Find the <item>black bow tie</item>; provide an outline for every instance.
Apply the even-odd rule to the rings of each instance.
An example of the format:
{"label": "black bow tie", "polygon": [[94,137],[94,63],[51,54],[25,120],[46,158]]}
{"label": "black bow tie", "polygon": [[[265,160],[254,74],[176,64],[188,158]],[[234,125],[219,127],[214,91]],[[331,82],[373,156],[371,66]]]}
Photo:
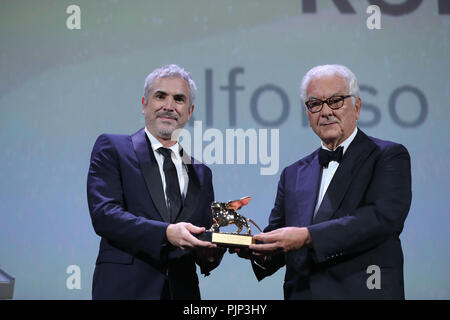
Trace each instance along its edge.
{"label": "black bow tie", "polygon": [[329,151],[322,148],[319,151],[319,162],[321,166],[328,167],[329,162],[332,161],[336,161],[340,163],[342,159],[343,151],[343,147],[341,146],[336,149],[337,150],[331,151]]}

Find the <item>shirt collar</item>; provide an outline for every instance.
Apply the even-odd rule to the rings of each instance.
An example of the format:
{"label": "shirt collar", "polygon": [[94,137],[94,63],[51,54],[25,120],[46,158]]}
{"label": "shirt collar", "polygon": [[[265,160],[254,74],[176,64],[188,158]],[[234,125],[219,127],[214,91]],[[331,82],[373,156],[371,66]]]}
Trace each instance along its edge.
{"label": "shirt collar", "polygon": [[[355,137],[357,133],[358,129],[356,126],[352,134],[338,146],[336,148],[340,146],[343,146],[343,154],[345,153],[348,147],[351,143]],[[321,144],[322,148],[326,150],[332,151],[334,150],[329,150],[329,149],[325,147],[323,142],[321,142]]]}
{"label": "shirt collar", "polygon": [[[147,135],[151,143],[152,148],[154,152],[157,152],[158,149],[163,146],[147,129],[145,126],[145,132]],[[181,158],[180,152],[182,150],[180,145],[177,141],[174,145],[169,148],[170,149],[172,150],[174,154],[176,159]]]}

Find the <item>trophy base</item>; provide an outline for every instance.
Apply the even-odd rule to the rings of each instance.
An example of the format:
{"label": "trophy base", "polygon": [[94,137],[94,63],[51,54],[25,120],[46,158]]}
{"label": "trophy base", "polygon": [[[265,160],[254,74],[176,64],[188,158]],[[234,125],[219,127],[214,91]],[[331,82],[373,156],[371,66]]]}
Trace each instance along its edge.
{"label": "trophy base", "polygon": [[255,243],[251,235],[240,234],[226,233],[210,231],[206,231],[199,236],[199,240],[208,241],[222,246],[231,247],[247,247]]}

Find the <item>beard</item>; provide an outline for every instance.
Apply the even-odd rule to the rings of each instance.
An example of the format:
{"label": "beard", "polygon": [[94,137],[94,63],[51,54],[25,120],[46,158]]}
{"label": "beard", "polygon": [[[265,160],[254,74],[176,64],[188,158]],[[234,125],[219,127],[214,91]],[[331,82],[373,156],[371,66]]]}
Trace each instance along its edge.
{"label": "beard", "polygon": [[171,139],[173,131],[177,128],[173,127],[169,128],[161,127],[156,127],[157,134],[162,138],[167,139]]}
{"label": "beard", "polygon": [[[168,139],[176,141],[176,139],[172,137],[173,132],[180,127],[178,120],[179,119],[178,115],[168,112],[162,112],[158,113],[154,119],[150,119],[146,114],[146,126],[149,128],[153,128],[155,134],[159,137],[166,140]],[[162,117],[169,117],[175,120],[175,124],[173,121],[163,119]]]}

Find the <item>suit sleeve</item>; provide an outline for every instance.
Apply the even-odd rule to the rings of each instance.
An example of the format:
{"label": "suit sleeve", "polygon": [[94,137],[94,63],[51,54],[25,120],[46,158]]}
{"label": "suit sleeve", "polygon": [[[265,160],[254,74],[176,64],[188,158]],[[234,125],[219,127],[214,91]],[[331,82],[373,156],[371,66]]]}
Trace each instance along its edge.
{"label": "suit sleeve", "polygon": [[[285,203],[284,199],[285,195],[285,175],[286,169],[284,169],[280,176],[280,179],[278,184],[277,193],[275,201],[274,206],[269,217],[269,225],[262,232],[269,232],[276,229],[280,228],[285,227]],[[260,281],[266,277],[272,275],[279,269],[285,265],[284,253],[277,253],[266,257],[263,261],[263,258],[252,257],[251,261],[252,267],[255,274],[256,278]]]}
{"label": "suit sleeve", "polygon": [[93,226],[96,233],[101,237],[124,248],[133,253],[138,253],[142,252],[157,260],[161,260],[161,251],[166,242],[166,229],[169,224],[159,221],[147,219],[141,216],[137,216],[132,213],[125,210],[126,206],[122,188],[119,156],[109,136],[105,135],[101,135],[95,143],[91,156],[91,161],[87,181],[87,195],[89,208]]}
{"label": "suit sleeve", "polygon": [[308,227],[312,239],[312,243],[315,260],[319,263],[350,254],[360,253],[376,246],[392,237],[398,237],[403,228],[404,222],[409,211],[412,196],[411,189],[411,178],[410,155],[404,146],[395,144],[383,151],[380,159],[375,166],[371,182],[368,187],[364,200],[361,206],[352,212],[338,212],[339,218],[322,222]]}
{"label": "suit sleeve", "polygon": [[[212,173],[210,169],[207,169],[208,174],[206,179],[208,187],[207,189],[208,191],[206,205],[201,210],[203,225],[207,230],[211,227],[212,223],[212,218],[210,205],[214,200],[214,193],[212,181]],[[212,270],[213,270],[220,264],[224,254],[226,250],[220,250],[220,248],[216,250],[216,254],[213,258],[213,260],[209,261],[203,258],[199,252],[196,258],[196,263],[200,266],[200,270],[203,275],[208,276]]]}

